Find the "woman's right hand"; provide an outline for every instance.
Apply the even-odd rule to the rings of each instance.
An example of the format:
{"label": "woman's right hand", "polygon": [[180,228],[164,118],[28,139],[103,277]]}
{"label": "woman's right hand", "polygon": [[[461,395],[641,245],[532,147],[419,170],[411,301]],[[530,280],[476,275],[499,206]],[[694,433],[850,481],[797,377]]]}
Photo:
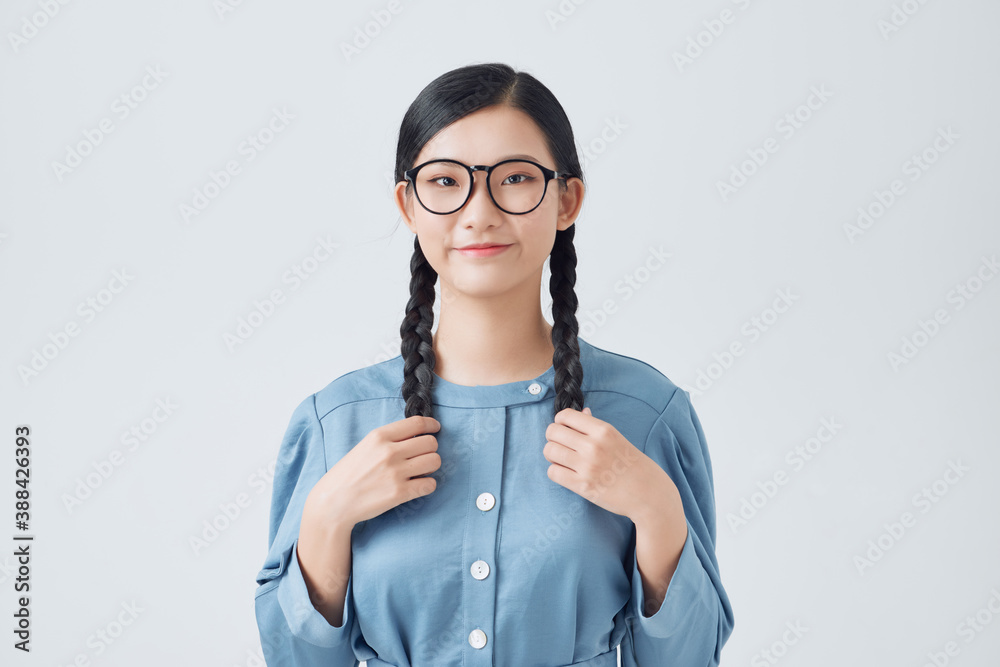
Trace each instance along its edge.
{"label": "woman's right hand", "polygon": [[432,417],[412,416],[375,428],[323,475],[310,492],[305,502],[303,520],[314,525],[337,526],[351,528],[358,523],[375,517],[390,509],[415,498],[428,495],[436,489],[436,480],[432,477],[419,477],[438,470],[442,461],[437,451],[437,438],[430,433],[439,431],[441,423]]}

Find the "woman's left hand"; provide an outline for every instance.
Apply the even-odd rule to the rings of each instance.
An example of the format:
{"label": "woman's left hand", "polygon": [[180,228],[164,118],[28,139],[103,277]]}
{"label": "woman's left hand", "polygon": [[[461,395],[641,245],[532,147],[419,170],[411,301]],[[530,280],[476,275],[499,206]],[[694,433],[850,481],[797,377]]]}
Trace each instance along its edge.
{"label": "woman's left hand", "polygon": [[669,476],[658,464],[643,453],[610,424],[593,416],[588,406],[583,411],[567,408],[557,413],[545,432],[547,441],[543,449],[543,456],[553,464],[547,470],[548,477],[553,481],[611,512],[636,520],[642,512],[665,493],[676,494],[677,490]]}

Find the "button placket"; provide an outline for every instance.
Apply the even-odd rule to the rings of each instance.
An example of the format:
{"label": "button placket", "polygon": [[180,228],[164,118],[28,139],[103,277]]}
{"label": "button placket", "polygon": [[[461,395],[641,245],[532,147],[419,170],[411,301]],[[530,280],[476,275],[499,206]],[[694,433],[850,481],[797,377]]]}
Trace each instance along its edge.
{"label": "button placket", "polygon": [[499,511],[491,511],[497,508],[497,498],[486,489],[500,489],[502,485],[504,451],[507,425],[505,406],[476,408],[473,441],[467,444],[471,453],[468,463],[470,476],[469,487],[474,495],[467,501],[475,504],[475,509],[468,513],[462,557],[470,575],[462,578],[462,599],[468,642],[464,662],[468,667],[491,666],[493,659],[492,650],[480,651],[487,646],[495,625],[496,589],[497,576],[490,576],[497,563],[490,564],[483,556],[496,553]]}

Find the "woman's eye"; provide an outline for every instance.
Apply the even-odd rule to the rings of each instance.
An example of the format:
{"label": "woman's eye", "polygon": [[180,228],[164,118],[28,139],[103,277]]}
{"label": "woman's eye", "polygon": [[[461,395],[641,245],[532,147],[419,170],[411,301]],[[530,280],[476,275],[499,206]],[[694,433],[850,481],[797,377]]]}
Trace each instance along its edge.
{"label": "woman's eye", "polygon": [[530,179],[526,175],[522,174],[512,174],[505,179],[505,182],[507,182],[511,179],[523,179],[509,184],[516,185],[521,184]]}
{"label": "woman's eye", "polygon": [[[445,176],[429,179],[429,182],[448,187],[454,184],[454,180],[451,177]],[[449,183],[443,183],[439,181],[449,181]]]}

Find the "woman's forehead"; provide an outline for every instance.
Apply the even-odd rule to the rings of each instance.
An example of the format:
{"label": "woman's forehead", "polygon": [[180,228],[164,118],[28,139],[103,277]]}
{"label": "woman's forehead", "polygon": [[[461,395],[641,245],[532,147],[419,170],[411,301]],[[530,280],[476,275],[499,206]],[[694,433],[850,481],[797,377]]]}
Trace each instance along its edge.
{"label": "woman's forehead", "polygon": [[444,128],[428,141],[420,151],[417,164],[435,159],[453,159],[469,164],[494,164],[505,159],[530,159],[544,164],[551,161],[545,137],[532,118],[523,112],[505,107],[503,112],[492,108],[481,110],[460,119]]}

